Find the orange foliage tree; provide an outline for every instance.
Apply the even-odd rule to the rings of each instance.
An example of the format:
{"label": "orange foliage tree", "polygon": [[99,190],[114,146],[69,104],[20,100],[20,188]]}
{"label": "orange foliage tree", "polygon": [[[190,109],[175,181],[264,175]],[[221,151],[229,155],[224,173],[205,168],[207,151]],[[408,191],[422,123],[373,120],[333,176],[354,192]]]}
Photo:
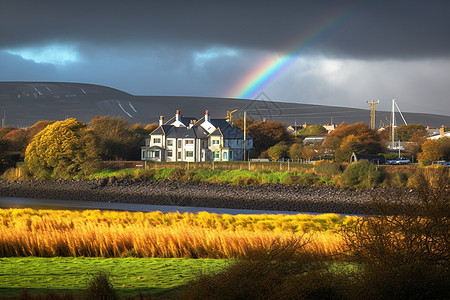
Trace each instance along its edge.
{"label": "orange foliage tree", "polygon": [[253,138],[253,143],[254,147],[257,152],[261,152],[271,147],[280,142],[289,142],[291,138],[290,134],[287,132],[285,124],[280,122],[274,121],[262,121],[250,125],[247,129],[247,134]]}
{"label": "orange foliage tree", "polygon": [[418,158],[420,163],[425,165],[429,164],[433,161],[442,160],[450,160],[450,138],[444,137],[446,138],[442,138],[435,140],[427,140],[423,143],[422,148],[422,152],[418,154]]}
{"label": "orange foliage tree", "polygon": [[353,151],[354,152],[358,153],[375,154],[385,152],[387,151],[385,142],[375,130],[370,129],[368,125],[362,122],[350,124],[343,122],[325,138],[324,143],[322,147],[325,154],[334,155],[336,161],[341,162],[348,161]]}

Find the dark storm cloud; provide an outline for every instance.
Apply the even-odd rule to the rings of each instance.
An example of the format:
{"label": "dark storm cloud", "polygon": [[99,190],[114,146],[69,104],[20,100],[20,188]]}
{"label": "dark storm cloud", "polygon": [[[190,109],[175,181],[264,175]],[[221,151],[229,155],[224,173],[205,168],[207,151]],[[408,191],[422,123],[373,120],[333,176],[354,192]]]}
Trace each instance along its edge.
{"label": "dark storm cloud", "polygon": [[330,26],[327,32],[311,49],[324,53],[347,57],[373,57],[378,58],[401,57],[448,57],[450,53],[450,19],[447,15],[450,9],[450,1],[333,1],[210,1],[94,1],[88,0],[69,1],[1,0],[0,5],[0,48],[5,49],[56,42],[75,42],[111,45],[141,44],[147,46],[155,44],[195,46],[220,45],[230,47],[276,51],[286,51],[285,46],[293,41],[300,42],[308,38],[310,33],[321,28],[321,20],[334,20],[331,16],[345,15],[335,26]]}

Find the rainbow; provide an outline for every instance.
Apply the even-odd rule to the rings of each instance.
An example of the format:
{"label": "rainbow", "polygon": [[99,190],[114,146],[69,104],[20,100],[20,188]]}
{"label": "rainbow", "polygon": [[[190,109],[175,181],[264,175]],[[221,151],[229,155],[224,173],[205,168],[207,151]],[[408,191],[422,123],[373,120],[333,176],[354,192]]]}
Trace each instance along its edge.
{"label": "rainbow", "polygon": [[336,28],[348,19],[350,15],[354,13],[362,5],[359,3],[346,10],[338,10],[330,12],[323,18],[317,21],[311,28],[308,35],[302,35],[301,41],[295,40],[290,46],[286,47],[287,51],[284,51],[287,55],[280,57],[273,56],[264,61],[238,81],[236,85],[227,93],[229,98],[240,98],[251,99],[257,96],[262,90],[266,86],[281,74],[285,70],[291,66],[302,53],[309,47],[332,32]]}

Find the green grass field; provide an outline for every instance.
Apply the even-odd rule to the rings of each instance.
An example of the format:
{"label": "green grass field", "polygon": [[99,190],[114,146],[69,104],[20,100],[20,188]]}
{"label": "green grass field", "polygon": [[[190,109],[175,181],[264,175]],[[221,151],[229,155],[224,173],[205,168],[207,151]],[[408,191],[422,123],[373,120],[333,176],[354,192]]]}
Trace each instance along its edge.
{"label": "green grass field", "polygon": [[143,295],[166,296],[176,292],[191,279],[198,275],[219,271],[233,261],[229,260],[209,259],[174,259],[152,258],[85,258],[59,257],[53,258],[19,257],[0,258],[0,295],[4,297],[16,296],[22,292],[25,287],[30,294],[45,294],[47,290],[52,290],[58,293],[65,293],[78,294],[86,288],[88,280],[100,270],[110,273],[115,288],[120,296],[132,296]]}

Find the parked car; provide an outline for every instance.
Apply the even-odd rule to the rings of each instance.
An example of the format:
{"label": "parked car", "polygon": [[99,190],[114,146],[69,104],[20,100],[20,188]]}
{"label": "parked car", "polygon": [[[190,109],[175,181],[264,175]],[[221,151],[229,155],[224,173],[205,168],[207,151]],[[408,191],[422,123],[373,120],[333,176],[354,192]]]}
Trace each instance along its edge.
{"label": "parked car", "polygon": [[449,167],[450,167],[450,162],[444,161],[433,161],[432,164],[435,165],[443,165]]}
{"label": "parked car", "polygon": [[409,164],[411,161],[408,159],[404,157],[399,157],[393,160],[390,160],[386,161],[386,164],[395,165],[400,165]]}

